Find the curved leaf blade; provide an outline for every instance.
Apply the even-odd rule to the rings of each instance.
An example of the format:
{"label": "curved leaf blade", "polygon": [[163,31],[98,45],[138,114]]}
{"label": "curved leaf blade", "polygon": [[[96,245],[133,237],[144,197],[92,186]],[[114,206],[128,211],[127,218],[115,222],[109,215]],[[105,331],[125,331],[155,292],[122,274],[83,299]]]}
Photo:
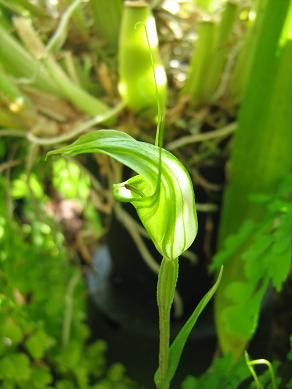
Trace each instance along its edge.
{"label": "curved leaf blade", "polygon": [[[120,184],[115,184],[113,188],[114,197],[119,201],[131,202],[136,209],[140,219],[157,249],[162,255],[171,258],[178,258],[193,242],[197,233],[197,220],[193,187],[190,177],[186,169],[178,159],[166,150],[154,145],[138,141],[127,134],[116,130],[99,130],[84,135],[72,144],[50,152],[47,155],[63,154],[68,155],[75,155],[87,153],[99,153],[107,155],[122,163],[139,174]],[[159,172],[160,165],[162,170]]]}

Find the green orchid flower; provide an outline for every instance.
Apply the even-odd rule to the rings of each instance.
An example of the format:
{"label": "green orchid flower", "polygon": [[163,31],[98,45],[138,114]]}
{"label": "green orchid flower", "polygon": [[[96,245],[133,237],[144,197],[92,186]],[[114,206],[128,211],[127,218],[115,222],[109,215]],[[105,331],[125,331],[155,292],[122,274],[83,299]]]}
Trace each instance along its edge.
{"label": "green orchid flower", "polygon": [[184,346],[191,331],[201,313],[214,294],[220,281],[222,270],[215,285],[204,296],[171,345],[169,347],[170,335],[170,314],[175,291],[179,267],[178,257],[190,247],[197,234],[197,219],[193,186],[189,175],[186,169],[180,161],[168,151],[160,147],[163,139],[163,123],[162,118],[158,125],[156,141],[159,146],[138,141],[127,134],[116,130],[99,130],[82,136],[72,144],[50,152],[47,155],[62,154],[72,156],[87,153],[98,153],[107,155],[127,166],[138,174],[124,182],[113,185],[113,196],[118,201],[131,203],[136,209],[140,219],[158,251],[163,257],[159,271],[157,289],[157,301],[159,313],[159,330],[160,334],[159,355],[159,366],[154,377],[155,382],[158,389],[168,389],[173,378],[181,357]]}
{"label": "green orchid flower", "polygon": [[136,209],[140,219],[157,249],[162,256],[172,259],[179,257],[193,242],[197,233],[197,219],[193,186],[189,175],[186,169],[178,159],[166,150],[154,145],[138,141],[125,133],[113,130],[99,130],[82,136],[72,144],[48,153],[48,155],[56,154],[75,155],[86,153],[96,153],[105,154],[126,165],[139,174],[126,181],[113,186],[113,195],[116,200],[131,203]]}

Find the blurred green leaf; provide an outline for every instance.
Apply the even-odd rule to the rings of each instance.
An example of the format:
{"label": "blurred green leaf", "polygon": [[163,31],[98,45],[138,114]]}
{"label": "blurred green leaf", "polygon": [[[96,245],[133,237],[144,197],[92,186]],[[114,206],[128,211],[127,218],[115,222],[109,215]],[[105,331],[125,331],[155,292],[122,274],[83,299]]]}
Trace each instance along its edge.
{"label": "blurred green leaf", "polygon": [[5,357],[0,359],[0,380],[9,381],[13,381],[17,382],[26,381],[30,378],[31,374],[31,370],[29,358],[25,354],[21,353],[11,354]]}
{"label": "blurred green leaf", "polygon": [[53,166],[53,183],[56,188],[61,195],[65,198],[72,199],[77,199],[83,203],[87,203],[90,187],[90,181],[88,177],[81,169],[76,162],[63,159],[59,159],[54,161]]}
{"label": "blurred green leaf", "polygon": [[241,250],[241,256],[243,263],[243,276],[241,280],[232,280],[225,288],[224,296],[228,299],[229,305],[221,314],[225,324],[225,329],[234,335],[239,334],[249,337],[255,331],[262,300],[270,281],[278,292],[282,286],[290,271],[292,258],[292,205],[291,201],[292,187],[292,175],[288,174],[279,184],[275,194],[269,196],[267,202],[265,195],[260,194],[249,197],[252,201],[254,198],[257,203],[260,198],[262,206],[265,210],[265,216],[261,222],[246,220],[237,233],[227,238],[223,247],[214,257],[212,269],[218,269],[220,265],[225,264],[233,254]]}
{"label": "blurred green leaf", "polygon": [[55,344],[55,340],[51,337],[46,334],[43,330],[39,330],[28,338],[25,342],[26,347],[28,351],[34,359],[40,359],[44,357],[45,352]]}
{"label": "blurred green leaf", "polygon": [[23,338],[23,334],[21,329],[12,319],[8,318],[7,318],[2,325],[0,329],[0,332],[2,340],[7,339],[11,340],[11,341],[14,346],[21,342]]}
{"label": "blurred green leaf", "polygon": [[224,356],[216,359],[208,371],[198,377],[188,376],[183,382],[180,389],[237,389],[250,375],[250,373],[243,358],[238,361],[239,362],[234,363],[231,354],[227,354]]}
{"label": "blurred green leaf", "polygon": [[48,366],[35,366],[32,368],[31,381],[33,383],[33,387],[37,389],[42,389],[46,388],[46,385],[50,384],[53,380],[50,370]]}
{"label": "blurred green leaf", "polygon": [[[272,230],[285,229],[291,238],[285,217],[285,211],[281,197],[280,202],[275,198],[278,183],[290,173],[292,164],[292,141],[291,132],[292,112],[290,108],[292,97],[292,79],[291,74],[292,42],[288,34],[282,32],[291,28],[292,2],[288,0],[273,1],[259,0],[257,6],[258,13],[252,37],[254,45],[248,79],[240,108],[238,124],[230,160],[230,179],[225,190],[224,201],[219,230],[219,250],[223,248],[225,240],[236,231],[249,219],[256,224],[256,229],[247,241],[225,263],[225,270],[222,281],[215,298],[215,314],[217,331],[222,352],[232,351],[236,357],[240,356],[256,329],[255,322],[258,318],[260,305],[254,303],[255,309],[248,326],[252,331],[237,332],[245,312],[243,303],[241,314],[237,305],[226,296],[226,288],[233,282],[241,281],[253,285],[255,296],[262,285],[267,284],[267,277],[271,277],[273,284],[279,289],[287,276],[288,260],[291,255],[291,249],[286,246],[286,254],[277,255],[275,251],[276,237]],[[274,197],[273,202],[265,204],[250,202],[249,198],[251,194],[260,194]],[[236,320],[232,331],[233,323],[227,323],[226,309],[230,313],[233,308],[239,316],[231,315]],[[245,303],[254,304],[252,298]],[[278,272],[278,267],[283,267],[283,271]],[[278,226],[277,215],[282,226]],[[287,211],[291,220],[291,211]]]}

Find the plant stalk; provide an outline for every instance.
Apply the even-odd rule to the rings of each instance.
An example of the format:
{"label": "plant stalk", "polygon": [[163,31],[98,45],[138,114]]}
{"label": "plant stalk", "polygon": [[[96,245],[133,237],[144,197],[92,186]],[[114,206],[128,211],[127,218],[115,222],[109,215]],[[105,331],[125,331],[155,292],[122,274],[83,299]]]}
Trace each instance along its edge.
{"label": "plant stalk", "polygon": [[[84,6],[86,2],[83,0],[80,1],[78,5],[71,0],[64,0],[61,2],[59,2],[62,8],[64,8],[62,17],[61,21],[59,26],[61,31],[62,18],[64,22],[64,24],[67,24],[67,20],[71,19],[71,27],[85,42],[89,42],[89,36],[88,32],[89,26],[85,12]],[[72,14],[72,19],[70,18]],[[71,9],[72,11],[70,11],[70,7]],[[65,28],[67,29],[67,25]]]}
{"label": "plant stalk", "polygon": [[106,43],[113,48],[116,48],[118,44],[118,39],[120,30],[120,26],[122,15],[123,4],[122,0],[100,0],[98,1],[94,0],[90,0],[90,4],[94,21],[94,25],[97,32],[101,37],[105,39]]}
{"label": "plant stalk", "polygon": [[24,78],[27,83],[29,82],[40,89],[53,94],[62,96],[62,93],[51,79],[47,71],[41,63],[33,58],[17,40],[0,25],[0,62],[8,73],[20,78]]}
{"label": "plant stalk", "polygon": [[[239,115],[239,123],[235,138],[231,161],[230,181],[225,191],[219,235],[219,250],[227,237],[234,233],[246,220],[250,219],[260,222],[264,216],[264,208],[260,205],[249,201],[250,194],[261,193],[273,194],[278,183],[291,170],[292,162],[292,148],[291,127],[292,117],[290,107],[292,89],[291,66],[292,40],[286,37],[284,42],[280,45],[283,27],[287,18],[289,6],[292,10],[292,3],[285,1],[273,2],[267,2],[258,37],[258,44],[254,56],[249,77]],[[239,357],[254,332],[258,312],[254,312],[249,324],[249,328],[245,328],[245,332],[239,333],[228,318],[231,309],[236,309],[235,303],[227,296],[227,291],[231,282],[240,282],[245,277],[243,255],[245,247],[241,247],[228,261],[225,265],[225,271],[219,288],[215,297],[215,314],[217,330],[221,347],[224,352],[232,352],[235,357]],[[238,317],[246,313],[237,310]]]}
{"label": "plant stalk", "polygon": [[230,48],[230,43],[232,39],[232,35],[233,29],[239,9],[238,5],[230,1],[228,1],[225,5],[221,18],[219,22],[216,26],[216,30],[215,35],[213,51],[211,56],[211,60],[210,73],[209,71],[208,76],[204,81],[205,87],[205,91],[204,95],[206,100],[211,100],[211,99],[219,85],[226,62]]}
{"label": "plant stalk", "polygon": [[242,100],[248,79],[251,68],[252,62],[258,46],[259,33],[261,30],[261,26],[263,19],[264,12],[267,0],[257,0],[255,5],[250,12],[257,15],[255,19],[250,19],[246,25],[247,30],[243,39],[242,46],[235,64],[227,89],[227,94],[238,103]]}
{"label": "plant stalk", "polygon": [[55,60],[54,57],[47,52],[43,44],[37,34],[24,18],[15,18],[14,21],[17,31],[26,47],[31,50],[34,56],[41,59],[49,75],[51,80],[53,80],[62,94],[77,107],[91,116],[95,116],[106,112],[108,108],[104,103],[88,93],[73,82],[71,80]]}
{"label": "plant stalk", "polygon": [[[167,81],[165,71],[160,59],[158,44],[158,39],[155,21],[148,4],[144,1],[127,1],[124,6],[119,43],[119,91],[127,105],[132,111],[141,113],[146,117],[152,120],[156,118],[159,113],[157,107],[157,89],[161,108],[165,107],[167,95]],[[154,72],[156,81],[153,76]]]}
{"label": "plant stalk", "polygon": [[163,257],[159,271],[157,289],[157,301],[159,313],[159,330],[160,334],[159,351],[159,371],[160,373],[158,385],[157,385],[159,389],[168,389],[169,385],[165,380],[167,375],[169,355],[170,327],[170,314],[175,292],[178,275],[179,264],[178,263],[178,258],[174,259]]}
{"label": "plant stalk", "polygon": [[214,44],[215,34],[216,30],[216,26],[215,22],[211,21],[201,21],[198,26],[198,38],[196,48],[193,55],[190,66],[189,72],[183,89],[182,94],[186,95],[190,95],[191,99],[194,103],[200,103],[206,99],[205,90],[206,74],[209,74],[209,70],[211,65],[210,61]]}

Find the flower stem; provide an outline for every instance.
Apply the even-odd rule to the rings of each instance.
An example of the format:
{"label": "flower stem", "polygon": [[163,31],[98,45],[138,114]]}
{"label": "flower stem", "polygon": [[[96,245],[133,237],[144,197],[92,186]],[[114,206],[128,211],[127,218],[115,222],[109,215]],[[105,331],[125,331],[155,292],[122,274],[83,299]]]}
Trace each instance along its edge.
{"label": "flower stem", "polygon": [[178,274],[178,258],[174,259],[170,259],[165,257],[162,260],[158,276],[157,293],[157,301],[159,313],[159,330],[160,334],[159,355],[159,380],[157,385],[159,389],[167,389],[170,383],[166,382],[168,366],[169,349],[170,329],[170,315],[171,307],[173,302],[176,285]]}

